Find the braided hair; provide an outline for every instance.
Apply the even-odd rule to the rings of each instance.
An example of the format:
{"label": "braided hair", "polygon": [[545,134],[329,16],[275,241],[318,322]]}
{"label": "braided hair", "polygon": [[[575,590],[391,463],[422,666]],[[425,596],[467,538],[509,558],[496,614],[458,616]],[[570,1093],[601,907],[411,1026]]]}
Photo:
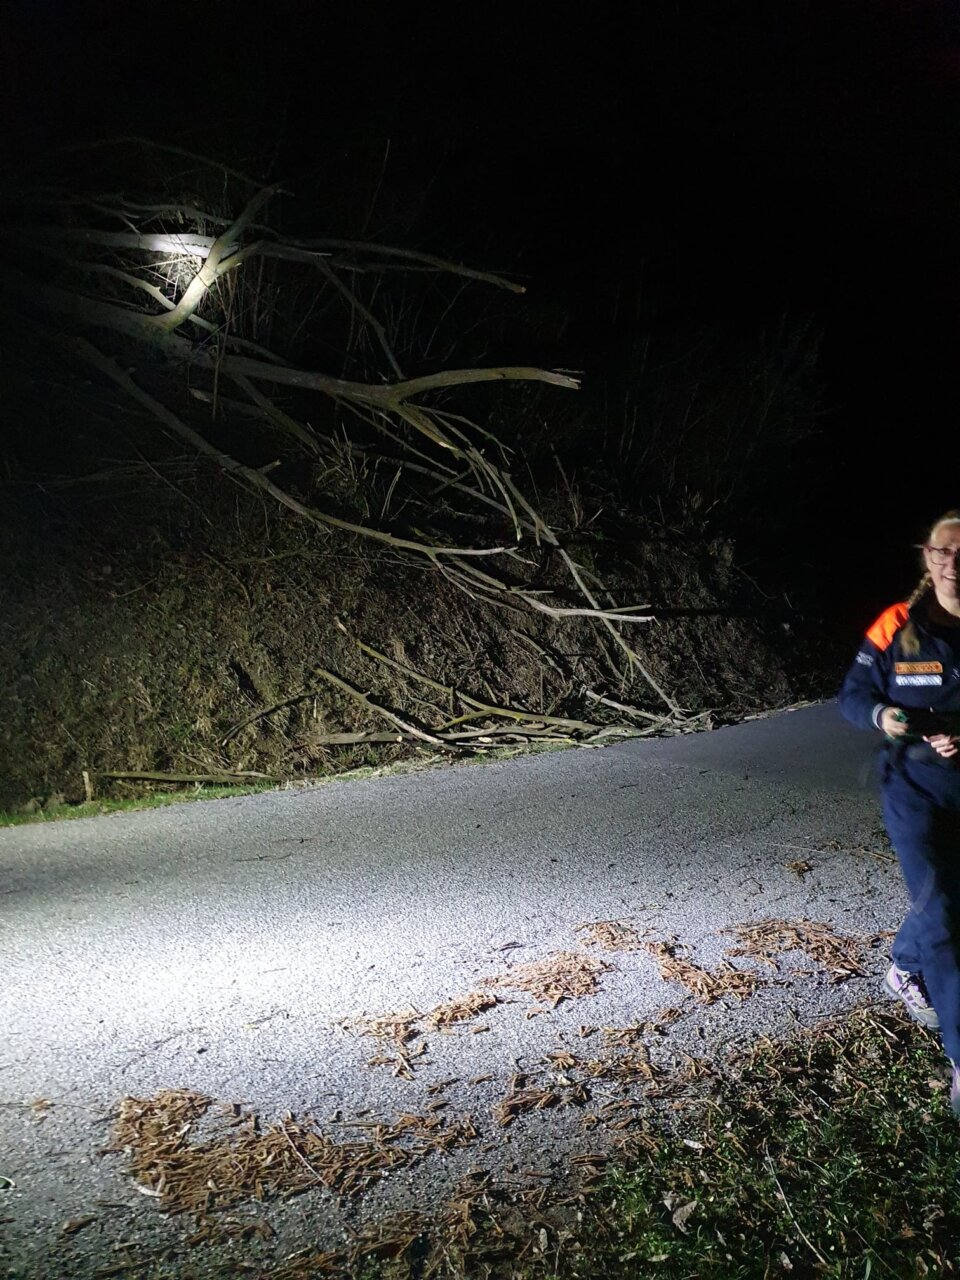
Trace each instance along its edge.
{"label": "braided hair", "polygon": [[[914,656],[919,652],[919,638],[912,616],[902,628],[900,635],[901,650],[905,655]],[[919,581],[906,602],[908,609],[912,609],[927,593],[931,586],[931,577],[921,557],[923,568]],[[945,524],[960,524],[960,509],[952,509],[941,515],[930,527],[920,547],[927,545],[941,526]]]}

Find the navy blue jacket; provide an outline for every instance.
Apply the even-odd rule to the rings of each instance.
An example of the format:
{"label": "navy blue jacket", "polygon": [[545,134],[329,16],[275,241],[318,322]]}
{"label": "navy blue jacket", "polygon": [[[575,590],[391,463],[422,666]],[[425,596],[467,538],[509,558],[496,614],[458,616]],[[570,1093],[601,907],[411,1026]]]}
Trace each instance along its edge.
{"label": "navy blue jacket", "polygon": [[[858,728],[880,728],[879,717],[885,706],[960,714],[960,628],[937,628],[923,617],[922,604],[909,611],[905,603],[898,603],[885,610],[869,629],[845,678],[839,694],[839,704],[844,717]],[[904,654],[902,647],[902,630],[908,619],[913,621],[920,646],[916,653]]]}

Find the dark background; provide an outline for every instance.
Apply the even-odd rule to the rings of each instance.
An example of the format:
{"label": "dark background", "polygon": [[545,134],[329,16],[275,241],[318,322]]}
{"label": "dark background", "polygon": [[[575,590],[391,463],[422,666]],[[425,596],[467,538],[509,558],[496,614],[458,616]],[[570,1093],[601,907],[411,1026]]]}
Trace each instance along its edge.
{"label": "dark background", "polygon": [[759,564],[786,589],[805,576],[823,586],[842,625],[857,625],[910,586],[913,544],[933,515],[960,502],[956,462],[956,355],[960,329],[960,258],[957,247],[960,79],[960,9],[948,0],[744,0],[582,5],[266,5],[248,10],[222,5],[31,4],[15,0],[4,20],[0,72],[7,167],[68,142],[139,133],[230,161],[292,189],[303,224],[334,235],[364,232],[522,276],[549,318],[537,347],[504,351],[505,358],[578,368],[597,384],[624,358],[639,326],[732,333],[805,316],[822,332],[820,432],[797,453],[794,492],[738,515]]}

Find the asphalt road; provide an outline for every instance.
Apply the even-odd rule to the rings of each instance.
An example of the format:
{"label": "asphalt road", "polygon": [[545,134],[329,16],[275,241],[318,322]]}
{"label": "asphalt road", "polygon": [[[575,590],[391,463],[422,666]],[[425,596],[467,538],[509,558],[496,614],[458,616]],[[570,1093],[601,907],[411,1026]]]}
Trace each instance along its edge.
{"label": "asphalt road", "polygon": [[[694,962],[711,969],[732,943],[723,928],[768,917],[820,920],[855,935],[895,928],[906,903],[897,868],[884,856],[871,762],[877,741],[845,726],[833,704],[802,709],[704,734],[521,757],[508,761],[0,831],[0,1174],[15,1184],[0,1194],[0,1272],[16,1278],[93,1275],[130,1234],[151,1245],[183,1236],[183,1220],[166,1221],[124,1172],[123,1156],[101,1156],[118,1100],[184,1086],[251,1107],[268,1122],[290,1112],[337,1122],[359,1115],[386,1117],[424,1107],[430,1084],[453,1079],[444,1094],[453,1110],[478,1116],[482,1149],[424,1161],[369,1193],[353,1219],[437,1198],[469,1167],[558,1169],[584,1139],[574,1107],[541,1114],[501,1132],[488,1118],[517,1067],[535,1069],[551,1049],[578,1044],[581,1025],[632,1026],[667,1005],[684,1010],[651,1050],[657,1060],[724,1053],[764,1032],[778,1034],[876,996],[885,954],[869,953],[870,975],[838,984],[808,964],[745,1000],[702,1006],[680,985],[665,982],[646,952],[597,953],[577,926],[603,920],[626,921],[650,939],[679,939]],[[345,1019],[439,1006],[515,966],[573,949],[603,955],[612,965],[595,994],[531,1017],[531,996],[503,991],[504,1003],[446,1035],[427,1035],[411,1080],[369,1063],[378,1044],[339,1025]],[[318,1190],[270,1209],[276,1256],[311,1237],[335,1246],[345,1238],[343,1211],[334,1196]],[[87,1215],[94,1221],[72,1235],[62,1225]]]}

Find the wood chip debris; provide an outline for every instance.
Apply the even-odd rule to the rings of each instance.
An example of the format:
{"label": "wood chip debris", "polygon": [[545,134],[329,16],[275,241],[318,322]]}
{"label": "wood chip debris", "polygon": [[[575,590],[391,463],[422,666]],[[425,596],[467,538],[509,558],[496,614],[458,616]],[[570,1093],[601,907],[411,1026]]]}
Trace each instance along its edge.
{"label": "wood chip debris", "polygon": [[[317,1266],[317,1254],[305,1251],[288,1259],[278,1270],[258,1271],[259,1280],[309,1280],[318,1276],[354,1277],[368,1270],[374,1259],[386,1264],[388,1274],[417,1274],[426,1277],[514,1274],[528,1259],[541,1258],[562,1235],[563,1226],[569,1215],[564,1213],[562,1201],[554,1204],[545,1188],[495,1182],[487,1171],[477,1169],[466,1176],[452,1197],[429,1216],[415,1211],[394,1212],[358,1235],[347,1252],[324,1257],[327,1269]],[[529,1169],[522,1176],[543,1179],[550,1177],[544,1171]]]}
{"label": "wood chip debris", "polygon": [[600,1176],[612,1157],[606,1152],[591,1152],[571,1157],[569,1164],[572,1169],[584,1172],[586,1176],[591,1178]]}
{"label": "wood chip debris", "polygon": [[813,870],[813,865],[808,861],[804,859],[796,859],[787,862],[785,865],[786,869],[792,871],[802,879]]}
{"label": "wood chip debris", "polygon": [[434,1097],[439,1094],[452,1085],[459,1083],[459,1077],[453,1077],[438,1081],[427,1087],[426,1091],[428,1096]]}
{"label": "wood chip debris", "polygon": [[650,1035],[661,1035],[666,1026],[683,1016],[683,1011],[675,1007],[670,1007],[658,1011],[649,1019],[629,1027],[601,1027],[600,1032],[605,1046],[629,1048],[644,1043]]}
{"label": "wood chip debris", "polygon": [[582,933],[585,944],[609,951],[635,951],[641,948],[642,939],[640,933],[626,920],[603,920],[581,923],[575,927],[575,932]]}
{"label": "wood chip debris", "polygon": [[374,1037],[390,1046],[390,1052],[382,1052],[367,1061],[367,1066],[390,1066],[395,1076],[412,1080],[417,1061],[425,1059],[427,1044],[418,1038],[422,1036],[424,1027],[442,1032],[458,1024],[472,1020],[499,1003],[498,997],[488,992],[471,992],[439,1005],[425,1013],[415,1009],[369,1017],[342,1019],[336,1025],[350,1033]]}
{"label": "wood chip debris", "polygon": [[711,971],[706,970],[677,954],[678,944],[675,939],[670,941],[644,942],[642,946],[657,962],[661,978],[681,983],[703,1004],[711,1004],[730,994],[740,1001],[754,994],[757,988],[763,984],[763,979],[756,973],[740,970],[728,965]]}
{"label": "wood chip debris", "polygon": [[[356,1140],[334,1139],[310,1117],[287,1116],[270,1126],[236,1103],[209,1137],[213,1099],[189,1090],[164,1090],[153,1098],[124,1098],[109,1151],[125,1151],[133,1177],[163,1212],[193,1214],[198,1225],[188,1244],[266,1240],[271,1230],[264,1218],[211,1218],[211,1213],[245,1201],[287,1197],[320,1186],[343,1198],[355,1196],[433,1153],[445,1154],[483,1141],[472,1116],[449,1116],[437,1095],[458,1081],[448,1078],[428,1087],[425,1114],[408,1111],[392,1118],[349,1119],[341,1128],[358,1132]],[[671,1097],[704,1081],[713,1069],[705,1061],[688,1057],[684,1069],[669,1074],[652,1065],[646,1039],[683,1014],[671,1006],[629,1027],[581,1027],[581,1040],[598,1032],[602,1046],[592,1061],[583,1061],[563,1045],[547,1054],[539,1078],[518,1070],[491,1114],[495,1123],[506,1129],[519,1118],[553,1108],[588,1104],[594,1080],[617,1084],[621,1097],[584,1115],[584,1128],[604,1127],[612,1138],[611,1152],[656,1144],[644,1132],[642,1112],[648,1098]],[[542,1250],[542,1236],[554,1229],[536,1218],[546,1192],[502,1194],[484,1170],[474,1170],[455,1199],[428,1222],[422,1214],[397,1215],[355,1240],[348,1252],[303,1251],[261,1275],[262,1280],[297,1280],[358,1274],[370,1259],[406,1259],[441,1237],[445,1256],[483,1269],[491,1255],[491,1241],[501,1240],[512,1262]],[[410,1064],[423,1060],[425,1030],[440,1032],[470,1021],[499,1002],[497,987],[524,991],[548,1005],[597,993],[601,976],[613,967],[598,955],[583,951],[561,951],[484,980],[485,990],[458,997],[427,1012],[415,1009],[342,1022],[345,1029],[375,1038],[386,1048],[382,1060]],[[708,972],[677,953],[677,940],[653,943],[612,929],[625,923],[597,921],[583,928],[592,933],[589,945],[608,950],[640,947],[657,960],[663,978],[680,981],[704,1004],[731,993],[741,999],[755,991],[760,976],[728,966]],[[816,946],[826,962],[851,964],[844,939],[814,922],[765,921],[736,931],[742,949],[731,953],[760,958],[786,946]],[[601,1178],[610,1153],[575,1157],[571,1164],[589,1183]],[[77,1219],[76,1231],[94,1220]],[[532,1169],[529,1177],[547,1178]]]}
{"label": "wood chip debris", "polygon": [[521,1114],[532,1111],[540,1111],[561,1105],[581,1105],[590,1099],[586,1088],[581,1082],[570,1082],[567,1087],[531,1085],[526,1073],[516,1073],[510,1081],[506,1095],[491,1111],[500,1127],[507,1127]]}
{"label": "wood chip debris", "polygon": [[603,1106],[595,1118],[598,1124],[602,1122],[605,1128],[611,1132],[623,1132],[640,1123],[640,1117],[637,1110],[639,1104],[633,1100],[616,1100]]}
{"label": "wood chip debris", "polygon": [[97,1221],[97,1216],[92,1214],[88,1214],[73,1218],[65,1222],[61,1226],[61,1233],[65,1235],[73,1235]]}
{"label": "wood chip debris", "polygon": [[565,1071],[577,1067],[579,1062],[575,1055],[564,1049],[548,1051],[545,1060],[549,1065],[557,1070]]}
{"label": "wood chip debris", "polygon": [[417,1060],[425,1058],[427,1051],[427,1045],[422,1042],[413,1048],[409,1049],[402,1045],[398,1047],[395,1055],[384,1053],[378,1054],[367,1060],[367,1066],[389,1066],[395,1076],[409,1080],[413,1078],[414,1067]]}
{"label": "wood chip debris", "polygon": [[308,1248],[291,1255],[276,1267],[268,1271],[258,1267],[255,1273],[256,1280],[321,1280],[328,1277],[332,1280],[342,1280],[346,1273],[346,1255],[341,1251],[324,1251]]}
{"label": "wood chip debris", "polygon": [[[499,1142],[485,1146],[471,1115],[445,1120],[428,1104],[426,1115],[406,1112],[391,1119],[355,1117],[342,1123],[362,1135],[355,1141],[334,1141],[309,1118],[287,1117],[268,1128],[239,1104],[230,1105],[215,1136],[202,1141],[198,1128],[206,1135],[213,1120],[212,1099],[196,1092],[168,1090],[151,1099],[124,1098],[111,1150],[125,1150],[133,1174],[165,1213],[193,1213],[197,1225],[188,1245],[227,1245],[268,1239],[271,1228],[262,1217],[213,1218],[211,1214],[246,1200],[289,1196],[318,1185],[346,1198],[364,1192],[393,1171],[407,1168],[433,1151],[443,1154],[462,1148],[493,1149]],[[546,1187],[524,1191],[522,1184],[494,1182],[486,1170],[474,1168],[453,1200],[430,1214],[396,1214],[354,1237],[351,1245],[332,1253],[306,1249],[267,1269],[255,1268],[259,1280],[342,1280],[360,1274],[375,1259],[404,1266],[413,1256],[430,1259],[425,1275],[440,1277],[440,1264],[459,1267],[457,1274],[487,1274],[494,1259],[506,1260],[514,1268],[527,1257],[543,1256],[544,1240],[553,1241],[564,1219],[548,1217],[566,1200],[551,1206]],[[622,1096],[584,1117],[584,1128],[602,1126],[610,1134],[610,1152],[574,1157],[569,1170],[578,1174],[579,1188],[569,1204],[596,1187],[612,1154],[655,1149],[656,1142],[645,1130],[642,1109],[661,1078],[640,1038],[648,1023],[626,1028],[603,1028],[603,1049],[595,1062],[584,1063],[564,1045],[548,1053],[539,1077],[517,1070],[492,1115],[501,1128],[540,1111],[590,1102],[590,1081],[604,1079],[631,1091],[642,1085],[642,1095]],[[409,1046],[409,1018],[396,1015],[366,1021],[380,1037]],[[550,1181],[544,1170],[526,1169],[519,1176]],[[654,1017],[653,1028],[681,1011],[665,1009]],[[428,1089],[434,1096],[457,1080],[445,1079]],[[700,1064],[689,1058],[688,1079],[700,1077]]]}
{"label": "wood chip debris", "polygon": [[647,1083],[655,1079],[658,1074],[650,1059],[649,1052],[645,1045],[637,1044],[630,1053],[616,1058],[594,1059],[583,1064],[583,1070],[588,1077],[595,1080],[617,1081],[623,1084]]}
{"label": "wood chip debris", "polygon": [[717,1072],[713,1064],[706,1059],[687,1054],[683,1066],[676,1070],[665,1074],[651,1087],[646,1092],[646,1096],[651,1099],[675,1099],[688,1095],[692,1086],[716,1079]]}
{"label": "wood chip debris", "polygon": [[434,1029],[442,1029],[476,1018],[479,1014],[496,1006],[499,1002],[496,996],[488,992],[471,992],[437,1006],[425,1015],[427,1025]]}
{"label": "wood chip debris", "polygon": [[244,1220],[229,1216],[218,1220],[210,1218],[204,1219],[198,1229],[185,1238],[184,1242],[188,1247],[195,1248],[202,1244],[215,1246],[237,1241],[246,1241],[268,1240],[274,1238],[276,1233],[271,1225],[262,1217]]}
{"label": "wood chip debris", "polygon": [[367,1258],[388,1261],[399,1259],[409,1253],[424,1230],[424,1216],[416,1211],[403,1211],[392,1215],[389,1220],[377,1224],[357,1242],[352,1251],[352,1262],[357,1265]]}
{"label": "wood chip debris", "polygon": [[749,957],[765,964],[775,970],[779,968],[778,957],[784,953],[794,951],[802,952],[828,972],[835,983],[866,974],[864,959],[866,951],[878,944],[880,935],[859,938],[838,933],[829,923],[807,920],[764,919],[756,922],[737,925],[725,931],[739,939],[740,945],[728,950],[727,955]]}
{"label": "wood chip debris", "polygon": [[108,1151],[126,1153],[130,1170],[142,1190],[156,1199],[164,1212],[203,1215],[248,1200],[289,1196],[320,1185],[344,1197],[360,1194],[393,1170],[408,1167],[431,1152],[444,1153],[476,1141],[478,1133],[470,1116],[448,1119],[434,1113],[426,1115],[402,1114],[392,1123],[377,1121],[359,1125],[368,1135],[356,1141],[337,1142],[320,1130],[311,1119],[299,1120],[290,1115],[265,1128],[253,1112],[243,1112],[238,1123],[208,1139],[198,1138],[197,1124],[213,1105],[212,1097],[186,1090],[164,1090],[152,1098],[124,1097]]}
{"label": "wood chip debris", "polygon": [[846,845],[835,839],[828,839],[820,847],[819,852],[846,852],[870,856],[881,862],[896,863],[896,856],[891,847],[885,831],[879,830],[876,834],[876,844],[880,848],[862,843],[857,845]]}
{"label": "wood chip debris", "polygon": [[598,957],[575,951],[559,951],[551,954],[541,960],[513,966],[504,974],[481,980],[484,986],[524,991],[553,1008],[564,1000],[581,998],[595,994],[599,988],[600,974],[611,971],[613,967]]}
{"label": "wood chip debris", "polygon": [[414,1009],[399,1013],[391,1013],[370,1017],[359,1017],[341,1020],[338,1024],[342,1029],[352,1032],[394,1042],[398,1046],[403,1046],[419,1034],[419,1024],[425,1015]]}

